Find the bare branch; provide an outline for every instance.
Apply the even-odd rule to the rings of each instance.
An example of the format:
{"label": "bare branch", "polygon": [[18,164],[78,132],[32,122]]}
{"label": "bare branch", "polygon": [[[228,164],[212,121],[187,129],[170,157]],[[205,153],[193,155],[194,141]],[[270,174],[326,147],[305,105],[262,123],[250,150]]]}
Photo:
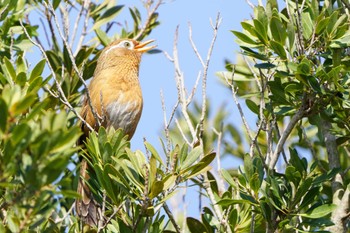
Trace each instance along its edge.
{"label": "bare branch", "polygon": [[[171,147],[170,149],[171,143],[169,132],[169,128],[171,123],[173,119],[177,108],[179,104],[179,101],[177,101],[173,108],[173,109],[170,116],[169,121],[167,120],[166,111],[165,101],[163,93],[163,91],[160,92],[161,99],[162,111],[163,111],[164,127],[165,135],[167,143],[167,151],[169,154]],[[168,155],[167,158],[168,160]],[[168,162],[167,163],[168,165]]]}
{"label": "bare branch", "polygon": [[187,124],[191,134],[193,142],[196,141],[196,132],[194,127],[191,121],[187,111],[187,107],[188,105],[186,95],[186,90],[184,82],[184,77],[182,72],[180,68],[179,61],[177,46],[178,36],[178,28],[180,27],[177,27],[175,33],[173,51],[173,56],[175,71],[175,80],[177,85],[178,93],[178,97],[181,107],[181,112]]}
{"label": "bare branch", "polygon": [[163,208],[168,216],[174,227],[177,233],[181,233],[181,229],[179,225],[177,223],[173,215],[168,206],[166,202],[164,202],[163,207]]}
{"label": "bare branch", "polygon": [[[38,47],[44,57],[51,72],[51,74],[55,82],[57,90],[58,90],[59,100],[71,110],[92,132],[93,129],[84,119],[73,107],[69,102],[62,89],[60,83],[59,83],[54,70],[51,65],[49,60],[43,47],[32,39],[23,24],[21,20],[20,19],[20,23],[23,30],[28,39],[37,47]],[[57,96],[53,95],[53,96],[57,98]]]}
{"label": "bare branch", "polygon": [[202,66],[204,69],[205,65],[205,64],[199,52],[198,51],[198,50],[195,43],[194,42],[192,36],[192,27],[190,23],[188,23],[189,27],[189,39],[192,47]]}
{"label": "bare branch", "polygon": [[[79,39],[75,52],[75,54],[77,54],[81,48],[84,40],[87,34],[88,21],[89,19],[90,10],[89,6],[91,1],[89,0],[84,0],[82,7],[82,11],[83,10],[85,9],[86,13],[85,12],[85,17],[83,26],[80,38]],[[74,43],[74,39],[72,39],[72,44]],[[74,32],[76,30],[75,26],[74,28]]]}
{"label": "bare branch", "polygon": [[192,144],[187,138],[187,137],[183,131],[182,128],[179,123],[177,119],[176,118],[175,122],[180,132],[182,137],[189,146],[192,146]]}
{"label": "bare branch", "polygon": [[268,156],[267,160],[268,168],[272,170],[275,166],[279,157],[280,152],[282,151],[285,143],[288,137],[294,128],[297,123],[303,118],[306,112],[307,107],[305,101],[306,101],[304,96],[304,100],[300,108],[297,112],[290,120],[286,128],[283,132],[277,144],[274,152],[270,159]]}
{"label": "bare branch", "polygon": [[159,0],[153,8],[153,9],[150,8],[152,4],[153,1],[152,0],[148,0],[145,4],[146,5],[147,13],[147,19],[143,26],[136,36],[132,39],[139,40],[150,25],[151,21],[153,15],[159,7],[163,2],[163,0]]}
{"label": "bare branch", "polygon": [[250,155],[252,158],[253,154],[253,146],[254,144],[261,158],[263,157],[263,156],[257,141],[257,138],[261,129],[261,125],[259,125],[258,130],[255,137],[252,136],[251,131],[248,124],[246,119],[242,108],[239,102],[238,101],[236,94],[237,90],[234,86],[233,83],[233,77],[234,73],[233,71],[232,78],[232,80],[231,83],[224,73],[224,77],[226,81],[226,82],[229,86],[231,88],[232,96],[237,107],[241,118],[245,129],[248,136],[251,142],[251,150]]}
{"label": "bare branch", "polygon": [[224,184],[224,180],[222,176],[221,169],[221,148],[223,133],[223,123],[221,123],[220,127],[220,131],[219,131],[214,128],[213,127],[213,132],[218,136],[217,143],[216,151],[217,165],[217,171],[219,175],[219,192],[222,193],[224,192],[224,188],[225,188]]}
{"label": "bare branch", "polygon": [[[210,60],[213,50],[216,41],[218,29],[221,23],[222,19],[219,12],[218,12],[215,25],[211,22],[212,27],[213,31],[213,37],[207,55],[206,62],[203,68],[202,87],[202,108],[200,121],[199,126],[200,133],[200,137],[202,137],[204,129],[204,123],[206,112],[206,103],[207,95],[206,97],[207,81],[207,74],[210,62]],[[203,146],[203,141],[202,144]]]}
{"label": "bare branch", "polygon": [[95,119],[99,127],[101,124],[101,120],[102,120],[101,116],[99,116],[94,107],[92,104],[90,95],[87,84],[84,79],[82,75],[82,73],[78,68],[75,62],[75,59],[71,49],[66,38],[65,38],[63,34],[53,7],[51,3],[51,2],[46,3],[45,1],[44,3],[53,16],[54,17],[54,21],[57,28],[59,34],[64,44],[65,45],[70,58],[74,69],[79,78],[83,84],[84,88],[86,89],[86,93],[88,104]]}

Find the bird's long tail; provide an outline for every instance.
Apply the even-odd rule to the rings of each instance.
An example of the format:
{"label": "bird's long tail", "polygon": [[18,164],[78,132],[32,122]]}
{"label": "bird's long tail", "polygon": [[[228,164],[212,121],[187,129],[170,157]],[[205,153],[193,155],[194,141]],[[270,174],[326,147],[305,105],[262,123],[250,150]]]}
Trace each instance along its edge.
{"label": "bird's long tail", "polygon": [[81,163],[80,172],[80,176],[77,191],[81,196],[81,198],[77,199],[75,204],[77,214],[81,219],[84,224],[87,224],[94,227],[98,227],[99,225],[103,224],[103,218],[101,215],[101,206],[94,198],[86,182],[89,178],[88,169],[88,164],[87,162],[84,158]]}

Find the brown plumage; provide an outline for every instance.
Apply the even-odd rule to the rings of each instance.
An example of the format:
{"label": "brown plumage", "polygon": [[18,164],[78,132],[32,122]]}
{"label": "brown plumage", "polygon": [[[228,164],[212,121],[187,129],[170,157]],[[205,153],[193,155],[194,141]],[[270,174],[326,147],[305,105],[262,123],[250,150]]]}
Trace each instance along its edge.
{"label": "brown plumage", "polygon": [[[120,39],[115,41],[105,48],[98,59],[94,75],[88,88],[90,94],[92,106],[94,107],[96,113],[102,118],[101,125],[107,128],[112,127],[116,129],[122,128],[124,132],[130,140],[134,134],[142,112],[143,99],[138,77],[141,55],[145,52],[155,47],[155,46],[144,47],[154,40],[150,40],[143,43],[129,39]],[[89,168],[87,162],[83,159],[81,164],[80,173],[81,178],[78,185],[78,192],[82,198],[76,201],[76,210],[78,215],[84,223],[93,226],[98,226],[99,222],[103,223],[103,216],[100,216],[100,204],[94,199],[88,187],[83,180],[89,180],[88,170]],[[97,131],[99,127],[86,98],[85,99],[82,108],[81,114],[85,121]],[[84,124],[82,124],[83,138],[87,137],[89,133],[89,128]]]}

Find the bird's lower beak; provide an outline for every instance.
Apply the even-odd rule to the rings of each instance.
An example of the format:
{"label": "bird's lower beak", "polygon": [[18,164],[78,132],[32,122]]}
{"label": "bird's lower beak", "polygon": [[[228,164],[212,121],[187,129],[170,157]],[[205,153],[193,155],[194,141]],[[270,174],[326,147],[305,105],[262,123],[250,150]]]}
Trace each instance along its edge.
{"label": "bird's lower beak", "polygon": [[145,46],[147,45],[155,41],[156,40],[150,40],[140,43],[134,47],[134,51],[135,49],[138,53],[139,52],[143,53],[148,51],[158,46],[155,45],[146,47]]}

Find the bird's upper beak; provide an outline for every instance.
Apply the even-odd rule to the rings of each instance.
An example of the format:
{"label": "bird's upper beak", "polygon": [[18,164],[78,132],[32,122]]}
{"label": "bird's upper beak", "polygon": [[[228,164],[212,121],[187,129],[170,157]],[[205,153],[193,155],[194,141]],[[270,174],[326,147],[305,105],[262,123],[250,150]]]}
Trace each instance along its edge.
{"label": "bird's upper beak", "polygon": [[147,45],[155,41],[156,40],[150,40],[143,42],[141,44],[141,42],[134,47],[134,51],[135,49],[138,53],[139,52],[143,53],[148,51],[158,46],[155,45],[146,47],[145,46]]}

